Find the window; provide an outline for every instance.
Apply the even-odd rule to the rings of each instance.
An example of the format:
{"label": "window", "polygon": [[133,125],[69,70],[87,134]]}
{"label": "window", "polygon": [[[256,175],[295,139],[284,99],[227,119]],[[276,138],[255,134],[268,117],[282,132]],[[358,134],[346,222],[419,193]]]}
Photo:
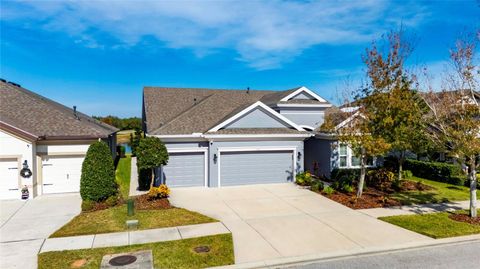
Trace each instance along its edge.
{"label": "window", "polygon": [[339,151],[340,161],[340,167],[346,167],[348,166],[347,162],[348,156],[348,150],[347,145],[341,143]]}
{"label": "window", "polygon": [[[342,168],[356,168],[361,166],[361,161],[359,156],[355,156],[352,151],[350,147],[349,147],[345,144],[340,144],[339,149],[339,167]],[[366,166],[375,166],[375,158],[371,157],[368,157],[366,161]]]}

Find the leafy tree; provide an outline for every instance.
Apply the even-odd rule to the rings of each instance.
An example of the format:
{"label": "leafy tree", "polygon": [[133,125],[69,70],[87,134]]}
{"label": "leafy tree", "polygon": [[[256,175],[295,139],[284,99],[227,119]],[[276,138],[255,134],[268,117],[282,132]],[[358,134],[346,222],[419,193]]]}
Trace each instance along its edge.
{"label": "leafy tree", "polygon": [[140,130],[136,130],[134,134],[131,133],[130,136],[130,144],[132,152],[132,156],[136,156],[137,149],[139,145],[140,141],[141,140],[143,136],[143,132]]}
{"label": "leafy tree", "polygon": [[141,125],[141,119],[137,117],[124,118],[120,118],[116,116],[109,115],[105,117],[95,116],[92,117],[100,121],[113,126],[121,130],[141,130],[142,126]]}
{"label": "leafy tree", "polygon": [[[361,106],[356,112],[344,112],[338,109],[335,114],[331,112],[327,114],[325,122],[322,126],[321,130],[336,134],[340,144],[345,144],[352,149],[353,154],[360,159],[360,177],[358,180],[356,197],[359,198],[362,196],[366,173],[366,167],[369,158],[373,158],[377,156],[382,155],[390,149],[390,145],[381,137],[374,137],[371,132],[368,118],[369,118],[368,112]],[[339,119],[343,119],[342,124],[338,124]]]}
{"label": "leafy tree", "polygon": [[98,141],[90,145],[82,165],[82,171],[80,183],[80,193],[83,201],[102,201],[117,193],[117,185],[115,181],[115,171],[112,156],[108,146],[105,142]]}
{"label": "leafy tree", "polygon": [[412,51],[410,43],[405,41],[403,31],[389,33],[387,37],[383,39],[386,49],[380,48],[378,44],[374,42],[371,48],[367,49],[363,59],[367,67],[367,73],[369,80],[369,85],[362,90],[361,95],[365,96],[359,101],[368,116],[369,128],[373,137],[382,137],[386,143],[390,144],[393,150],[398,153],[399,180],[402,180],[402,171],[407,152],[419,152],[423,141],[426,141],[424,132],[425,128],[423,116],[427,108],[417,91],[412,89],[415,77],[407,72],[405,68],[405,61]]}
{"label": "leafy tree", "polygon": [[153,184],[153,170],[161,165],[167,165],[169,157],[166,147],[160,139],[156,137],[146,137],[140,140],[139,145],[136,151],[137,157],[137,166],[139,171],[144,171],[151,170],[151,181]]}
{"label": "leafy tree", "polygon": [[457,41],[455,48],[451,49],[450,56],[452,67],[451,71],[446,75],[443,92],[437,92],[431,91],[424,97],[431,110],[426,120],[429,124],[429,138],[440,147],[442,147],[454,157],[462,164],[466,165],[470,187],[470,217],[477,217],[477,200],[476,193],[477,183],[476,172],[480,164],[480,106],[476,98],[479,98],[479,75],[480,69],[475,59],[477,46],[480,39],[480,30],[474,35],[469,35]]}

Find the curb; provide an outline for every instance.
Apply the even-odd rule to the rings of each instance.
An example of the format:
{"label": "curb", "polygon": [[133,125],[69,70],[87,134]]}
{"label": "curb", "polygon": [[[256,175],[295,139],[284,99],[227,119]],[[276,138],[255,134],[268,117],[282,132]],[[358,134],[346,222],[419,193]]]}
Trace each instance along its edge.
{"label": "curb", "polygon": [[435,239],[435,241],[428,241],[414,242],[406,244],[398,245],[391,247],[378,247],[366,248],[356,251],[340,251],[323,254],[313,254],[301,256],[285,257],[269,260],[236,264],[225,266],[211,267],[209,268],[222,269],[239,269],[262,268],[273,268],[284,267],[293,265],[306,264],[323,261],[327,261],[362,256],[366,256],[385,253],[406,251],[426,248],[429,247],[438,247],[448,245],[462,244],[467,243],[480,241],[480,234],[471,235],[439,239]]}

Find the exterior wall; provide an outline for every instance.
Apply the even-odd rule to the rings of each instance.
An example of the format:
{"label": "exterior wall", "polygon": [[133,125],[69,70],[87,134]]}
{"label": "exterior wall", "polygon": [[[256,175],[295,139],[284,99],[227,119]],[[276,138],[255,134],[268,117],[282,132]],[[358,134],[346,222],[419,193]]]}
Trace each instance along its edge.
{"label": "exterior wall", "polygon": [[310,126],[316,128],[322,125],[324,121],[324,113],[326,108],[280,108],[279,113],[299,125],[303,125]]}
{"label": "exterior wall", "polygon": [[306,100],[304,99],[310,100],[314,100],[315,98],[304,92],[300,92],[300,93],[289,99],[292,100]]}
{"label": "exterior wall", "polygon": [[19,168],[18,173],[20,173],[21,168],[24,161],[27,161],[29,168],[32,172],[32,177],[26,179],[19,176],[19,180],[20,184],[19,189],[19,194],[18,198],[20,198],[20,191],[22,186],[26,185],[29,187],[30,197],[33,197],[34,192],[33,188],[36,183],[37,176],[35,172],[35,142],[30,142],[12,134],[2,130],[0,130],[0,158],[18,158],[19,164]]}
{"label": "exterior wall", "polygon": [[305,170],[315,174],[316,166],[317,163],[318,170],[317,175],[329,177],[331,172],[333,168],[338,166],[338,154],[336,145],[338,141],[334,140],[322,139],[315,138],[311,138],[305,142]]}
{"label": "exterior wall", "polygon": [[[218,182],[219,174],[218,176],[219,164],[218,160],[219,156],[219,149],[224,148],[282,148],[295,148],[297,156],[294,156],[296,163],[296,168],[295,174],[300,172],[304,170],[304,141],[287,140],[283,140],[273,141],[269,140],[267,141],[210,141],[209,150],[209,187],[218,187]],[[214,160],[215,155],[217,156],[217,161]],[[268,160],[265,160],[267,166],[268,164]],[[221,159],[221,153],[220,156]]]}
{"label": "exterior wall", "polygon": [[281,128],[288,127],[286,124],[281,122],[276,119],[268,112],[261,108],[257,108],[233,122],[225,127],[225,129],[236,128]]}

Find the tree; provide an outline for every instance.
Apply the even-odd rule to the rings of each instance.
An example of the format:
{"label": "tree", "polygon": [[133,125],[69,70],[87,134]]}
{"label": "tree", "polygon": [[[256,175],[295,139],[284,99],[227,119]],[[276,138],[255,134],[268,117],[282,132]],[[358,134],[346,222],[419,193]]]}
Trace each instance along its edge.
{"label": "tree", "polygon": [[138,147],[136,151],[137,157],[137,166],[139,171],[144,171],[149,170],[151,173],[151,181],[153,184],[153,170],[161,165],[167,165],[169,157],[166,147],[160,139],[156,137],[146,137],[140,140]]}
{"label": "tree", "polygon": [[143,136],[143,132],[140,130],[136,130],[134,134],[130,133],[130,144],[132,152],[132,156],[136,156],[137,149],[139,145],[140,141],[141,140]]}
{"label": "tree", "polygon": [[443,148],[459,161],[458,163],[466,165],[468,175],[467,177],[470,184],[470,217],[477,217],[476,191],[477,185],[476,172],[480,164],[480,106],[477,99],[480,94],[478,93],[479,87],[479,67],[475,60],[477,46],[480,39],[480,30],[474,35],[468,35],[456,42],[456,46],[450,52],[450,57],[452,68],[444,80],[444,86],[441,92],[435,92],[431,90],[425,95],[425,99],[431,110],[426,120],[429,124],[429,136],[431,140],[439,146]]}
{"label": "tree", "polygon": [[80,183],[80,193],[83,201],[102,201],[117,193],[117,185],[115,181],[115,171],[112,156],[108,146],[105,142],[98,141],[90,145],[82,165],[82,171]]}
{"label": "tree", "polygon": [[382,49],[374,42],[371,48],[367,49],[363,59],[367,67],[367,75],[369,79],[369,85],[360,93],[365,97],[358,101],[369,116],[369,129],[373,137],[382,137],[398,155],[398,179],[402,181],[402,171],[407,152],[417,152],[425,140],[423,117],[426,107],[417,91],[412,88],[416,77],[407,72],[404,65],[406,60],[412,51],[412,45],[404,39],[404,31],[390,33],[383,41],[386,46],[386,51]]}
{"label": "tree", "polygon": [[[374,137],[371,132],[368,112],[361,106],[356,112],[344,112],[338,109],[334,112],[329,112],[326,116],[325,122],[322,126],[321,130],[336,134],[339,141],[339,143],[348,145],[352,150],[353,154],[360,159],[360,177],[358,180],[356,197],[359,198],[362,196],[366,173],[366,167],[369,158],[373,158],[384,154],[390,149],[390,145],[381,137]],[[334,124],[340,120],[338,119],[342,119],[342,124]]]}

